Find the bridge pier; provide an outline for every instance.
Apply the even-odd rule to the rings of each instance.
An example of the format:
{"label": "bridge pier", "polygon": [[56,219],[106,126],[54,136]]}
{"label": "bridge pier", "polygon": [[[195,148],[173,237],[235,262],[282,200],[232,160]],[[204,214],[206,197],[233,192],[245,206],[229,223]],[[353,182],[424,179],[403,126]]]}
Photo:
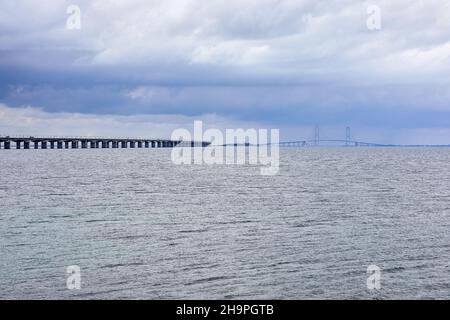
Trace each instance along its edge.
{"label": "bridge pier", "polygon": [[[0,139],[0,149],[28,149],[32,148],[37,149],[68,149],[109,148],[172,148],[179,144],[182,141],[163,140],[137,140],[112,138],[108,140],[93,138],[78,138],[36,137],[30,136],[29,138],[4,136]],[[284,144],[291,146],[299,145],[301,142],[293,142]],[[200,143],[194,142],[190,142],[192,147],[200,146]],[[203,143],[203,146],[207,146],[210,143]],[[365,144],[359,144],[360,146]]]}

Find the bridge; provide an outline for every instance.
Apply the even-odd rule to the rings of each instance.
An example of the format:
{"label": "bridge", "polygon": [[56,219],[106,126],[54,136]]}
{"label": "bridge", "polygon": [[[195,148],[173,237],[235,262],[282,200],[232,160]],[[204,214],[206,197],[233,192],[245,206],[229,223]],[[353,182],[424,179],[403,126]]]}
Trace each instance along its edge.
{"label": "bridge", "polygon": [[289,141],[276,143],[281,147],[301,147],[314,146],[318,146],[322,143],[336,143],[342,145],[359,147],[357,146],[366,147],[391,147],[396,145],[388,144],[381,144],[366,142],[350,140],[332,139],[321,139],[317,140],[313,140],[293,141]]}
{"label": "bridge", "polygon": [[179,140],[154,139],[136,138],[119,138],[97,137],[36,137],[32,136],[26,137],[0,136],[0,149],[106,149],[111,148],[115,149],[120,148],[172,148],[178,145],[188,147],[204,147],[209,146],[210,142],[183,141]]}
{"label": "bridge", "polygon": [[314,140],[301,140],[287,141],[276,143],[269,143],[271,144],[275,144],[281,147],[296,147],[319,146],[325,144],[332,144],[340,146],[357,147],[449,147],[450,145],[410,145],[388,144],[383,144],[367,142],[359,141],[351,139],[350,127],[346,127],[345,135],[345,139],[321,139],[319,126],[316,126],[314,132]]}
{"label": "bridge", "polygon": [[350,127],[346,127],[345,134],[345,139],[321,139],[319,126],[316,126],[314,132],[314,140],[301,140],[287,141],[276,143],[268,143],[278,145],[281,147],[300,147],[315,146],[326,145],[331,143],[338,146],[357,147],[450,147],[450,145],[446,144],[440,145],[434,144],[412,144],[408,145],[404,144],[382,144],[378,143],[366,142],[355,140],[351,138],[351,134]]}
{"label": "bridge", "polygon": [[298,147],[315,146],[319,146],[322,144],[328,144],[332,143],[337,145],[352,146],[359,147],[357,146],[368,147],[390,147],[395,145],[386,144],[382,144],[367,142],[359,141],[351,139],[351,131],[350,127],[346,127],[345,134],[345,139],[320,139],[320,129],[318,125],[316,125],[314,131],[314,140],[304,140],[290,141],[275,143],[282,147]]}

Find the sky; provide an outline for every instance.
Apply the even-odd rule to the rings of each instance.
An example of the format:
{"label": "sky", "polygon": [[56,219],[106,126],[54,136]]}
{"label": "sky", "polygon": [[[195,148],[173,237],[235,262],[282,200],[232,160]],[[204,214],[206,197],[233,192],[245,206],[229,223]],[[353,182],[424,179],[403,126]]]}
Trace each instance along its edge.
{"label": "sky", "polygon": [[[314,125],[320,125],[322,138],[345,138],[345,127],[350,126],[355,140],[383,143],[450,143],[450,1],[444,0],[377,0],[367,1],[345,0],[316,1],[312,0],[164,0],[102,0],[40,1],[0,0],[0,134],[35,135],[41,134],[169,137],[172,130],[182,127],[191,128],[194,120],[204,120],[205,127],[230,128],[279,128],[282,141],[314,138]],[[75,5],[79,12],[73,11],[71,5]]]}

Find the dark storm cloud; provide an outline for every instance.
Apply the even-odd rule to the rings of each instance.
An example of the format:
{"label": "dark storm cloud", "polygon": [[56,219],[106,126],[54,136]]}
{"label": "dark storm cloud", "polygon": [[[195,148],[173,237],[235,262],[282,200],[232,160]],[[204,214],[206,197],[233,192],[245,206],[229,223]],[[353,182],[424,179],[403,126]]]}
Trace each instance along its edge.
{"label": "dark storm cloud", "polygon": [[316,123],[335,125],[346,123],[379,127],[446,127],[450,105],[450,9],[447,1],[374,1],[381,10],[382,23],[380,31],[370,31],[366,26],[368,2],[354,1],[242,1],[234,3],[229,1],[133,1],[79,1],[82,17],[81,30],[66,30],[65,25],[69,2],[59,1],[4,1],[0,5],[0,101],[10,107],[33,106],[48,112],[65,112],[126,115],[141,114],[177,114],[189,116],[199,116],[210,113],[236,119],[283,125],[306,125]]}

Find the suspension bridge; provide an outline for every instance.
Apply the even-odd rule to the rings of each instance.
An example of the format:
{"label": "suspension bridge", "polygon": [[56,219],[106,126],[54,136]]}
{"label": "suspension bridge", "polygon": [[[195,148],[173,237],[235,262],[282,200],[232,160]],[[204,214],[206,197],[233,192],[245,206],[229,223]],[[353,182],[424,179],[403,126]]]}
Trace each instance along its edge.
{"label": "suspension bridge", "polygon": [[340,146],[369,147],[391,147],[397,145],[387,144],[381,144],[366,142],[350,140],[328,139],[320,139],[318,140],[313,140],[293,141],[279,142],[278,145],[284,147],[301,147],[314,146],[327,145],[331,144]]}
{"label": "suspension bridge", "polygon": [[412,145],[390,144],[384,144],[355,140],[351,138],[351,131],[350,127],[346,127],[345,134],[345,139],[324,139],[320,137],[320,129],[317,125],[314,130],[314,140],[300,140],[286,141],[275,143],[270,143],[271,145],[275,144],[281,147],[297,147],[320,146],[327,146],[331,145],[335,146],[358,147],[450,147],[450,145],[430,145],[422,144]]}

